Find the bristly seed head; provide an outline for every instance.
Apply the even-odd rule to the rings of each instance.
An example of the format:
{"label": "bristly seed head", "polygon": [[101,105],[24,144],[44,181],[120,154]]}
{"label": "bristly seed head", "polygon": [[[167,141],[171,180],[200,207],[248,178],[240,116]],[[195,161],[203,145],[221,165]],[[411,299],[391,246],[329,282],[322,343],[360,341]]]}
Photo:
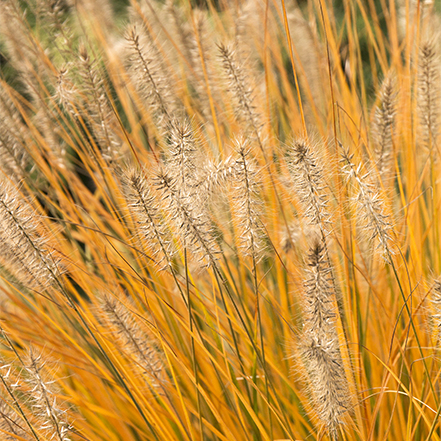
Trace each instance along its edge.
{"label": "bristly seed head", "polygon": [[173,221],[176,227],[177,234],[183,247],[198,257],[199,261],[204,262],[206,266],[210,266],[214,264],[217,259],[216,255],[218,251],[212,232],[210,219],[203,205],[195,205],[194,198],[177,188],[176,179],[167,172],[161,170],[156,177],[156,188],[161,193],[163,203],[167,206],[169,216]]}
{"label": "bristly seed head", "polygon": [[123,190],[128,202],[130,211],[135,217],[138,232],[142,240],[147,242],[148,246],[153,252],[153,257],[159,257],[155,262],[159,265],[163,262],[167,263],[162,269],[168,269],[172,264],[172,259],[175,251],[172,245],[172,238],[164,223],[164,219],[160,211],[159,203],[143,172],[139,170],[132,169],[125,172],[123,179]]}
{"label": "bristly seed head", "polygon": [[334,304],[335,298],[332,286],[330,262],[325,255],[323,239],[318,233],[313,239],[308,259],[308,271],[309,275],[304,284],[305,288],[304,324],[300,347],[301,352],[309,378],[309,382],[315,408],[319,417],[326,426],[332,439],[337,438],[338,427],[343,423],[343,418],[350,408],[350,404],[347,378],[344,370],[335,321],[336,313]]}
{"label": "bristly seed head", "polygon": [[439,349],[441,348],[441,277],[434,281],[434,285],[432,291],[430,299],[434,311],[431,315],[431,319],[433,330],[433,332],[436,348]]}
{"label": "bristly seed head", "polygon": [[418,80],[418,102],[421,130],[421,136],[423,144],[427,147],[432,148],[436,144],[439,132],[439,128],[440,98],[441,94],[440,89],[440,70],[438,49],[434,40],[423,44],[420,50]]}
{"label": "bristly seed head", "polygon": [[166,72],[162,72],[162,67],[159,63],[160,58],[160,54],[156,54],[153,46],[143,33],[139,32],[136,26],[130,26],[126,33],[126,39],[128,43],[129,57],[129,72],[135,85],[138,89],[141,97],[152,110],[157,123],[161,128],[165,128],[171,121],[175,106],[174,100],[174,96],[171,92],[171,86],[168,81],[169,77]]}
{"label": "bristly seed head", "polygon": [[380,93],[380,103],[375,110],[375,117],[373,127],[373,131],[375,142],[375,150],[378,173],[383,180],[388,172],[389,172],[393,145],[393,137],[395,126],[396,105],[397,97],[396,87],[392,76],[388,76],[384,81]]}
{"label": "bristly seed head", "polygon": [[54,385],[55,382],[53,378],[48,378],[45,369],[45,363],[42,358],[42,355],[37,355],[31,350],[29,354],[29,359],[25,368],[27,375],[24,380],[30,387],[30,394],[33,412],[38,418],[40,422],[40,428],[46,435],[49,439],[53,439],[59,441],[70,441],[69,433],[74,429],[68,422],[66,418],[66,409],[61,406],[57,400],[57,392]]}
{"label": "bristly seed head", "polygon": [[32,208],[9,183],[2,181],[0,185],[0,257],[2,262],[6,267],[21,282],[28,287],[39,290],[43,290],[54,283],[61,273],[60,258],[50,246],[45,234],[41,234],[41,225],[39,221],[39,216]]}
{"label": "bristly seed head", "polygon": [[262,205],[258,197],[258,190],[259,186],[258,177],[258,170],[256,165],[250,157],[250,148],[247,142],[243,139],[237,139],[235,145],[238,157],[235,161],[234,168],[235,175],[234,186],[235,191],[234,198],[237,213],[239,221],[240,239],[240,246],[245,255],[249,255],[258,260],[262,253],[263,249],[263,238],[265,234],[260,218],[262,209]]}
{"label": "bristly seed head", "polygon": [[169,157],[167,163],[168,172],[175,177],[175,186],[180,191],[188,194],[190,190],[194,185],[196,166],[195,161],[196,147],[193,130],[189,120],[174,118],[170,121],[168,129],[169,141]]}
{"label": "bristly seed head", "polygon": [[[27,434],[25,428],[26,426],[24,422],[13,408],[11,404],[10,406],[5,400],[0,403],[0,430],[5,432],[1,432],[4,440],[9,441],[15,441],[21,437],[20,439],[28,440]],[[4,399],[2,396],[1,398],[3,401]]]}
{"label": "bristly seed head", "polygon": [[[352,180],[355,184],[355,197],[353,198],[356,208],[357,215],[363,234],[368,234],[368,240],[372,242],[377,242],[376,248],[382,250],[383,257],[386,262],[390,262],[392,254],[395,254],[392,244],[392,226],[389,215],[385,211],[384,202],[375,184],[372,180],[370,171],[363,173],[361,162],[357,167],[352,161],[353,155],[343,149],[342,152],[343,171],[346,176],[348,181]],[[340,146],[343,147],[340,142]]]}
{"label": "bristly seed head", "polygon": [[225,74],[227,78],[230,92],[237,105],[236,109],[237,116],[243,120],[245,120],[248,125],[247,135],[248,134],[255,136],[259,136],[260,125],[259,116],[256,112],[253,102],[253,95],[252,90],[246,79],[247,77],[239,60],[235,50],[231,47],[222,44],[218,45],[220,56]]}
{"label": "bristly seed head", "polygon": [[293,143],[288,164],[293,182],[303,208],[305,217],[309,220],[310,224],[318,226],[324,235],[327,233],[330,223],[328,209],[328,197],[326,193],[326,185],[324,179],[322,167],[320,166],[313,150],[306,140],[298,140]]}
{"label": "bristly seed head", "polygon": [[143,370],[143,374],[147,376],[150,380],[150,385],[155,388],[165,381],[164,372],[164,367],[150,339],[141,329],[130,310],[114,298],[110,296],[104,296],[101,302],[101,305],[107,319],[115,329],[118,337],[128,355],[133,357]]}

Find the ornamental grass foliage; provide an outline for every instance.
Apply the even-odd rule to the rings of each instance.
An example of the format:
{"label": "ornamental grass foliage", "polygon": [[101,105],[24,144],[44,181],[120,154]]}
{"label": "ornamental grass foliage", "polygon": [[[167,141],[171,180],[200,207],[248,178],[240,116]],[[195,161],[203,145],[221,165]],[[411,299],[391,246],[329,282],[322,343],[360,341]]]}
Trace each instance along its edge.
{"label": "ornamental grass foliage", "polygon": [[440,19],[438,2],[406,0],[363,1],[223,0],[132,0],[114,4],[107,0],[1,0],[0,13],[0,439],[27,441],[134,441],[441,440],[440,339],[441,315],[441,130]]}

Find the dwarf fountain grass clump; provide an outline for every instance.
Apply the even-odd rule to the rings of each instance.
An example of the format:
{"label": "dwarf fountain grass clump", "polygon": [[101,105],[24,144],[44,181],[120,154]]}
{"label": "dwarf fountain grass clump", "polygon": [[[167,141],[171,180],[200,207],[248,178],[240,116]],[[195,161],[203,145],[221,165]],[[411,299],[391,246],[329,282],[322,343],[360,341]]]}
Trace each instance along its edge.
{"label": "dwarf fountain grass clump", "polygon": [[[439,37],[433,33],[439,17],[434,3],[390,0],[359,2],[221,0],[2,0],[0,6],[0,322],[4,330],[0,353],[0,364],[0,438],[45,441],[158,441],[391,440],[440,441],[438,380],[441,367],[433,347],[439,345],[439,279],[426,293],[421,282],[441,273],[439,122]],[[46,353],[58,354],[60,374],[53,375]],[[286,347],[296,339],[291,355],[296,361],[294,370]],[[431,298],[430,313],[421,315],[426,298]],[[433,334],[425,332],[424,320],[432,320]]]}

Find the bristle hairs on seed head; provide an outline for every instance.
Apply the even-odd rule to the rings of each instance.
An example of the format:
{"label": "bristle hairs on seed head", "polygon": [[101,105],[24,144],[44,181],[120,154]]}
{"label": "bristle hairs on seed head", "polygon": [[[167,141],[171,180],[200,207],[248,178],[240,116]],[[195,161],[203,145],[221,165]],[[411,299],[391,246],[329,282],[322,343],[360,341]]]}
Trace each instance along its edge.
{"label": "bristle hairs on seed head", "polygon": [[[0,432],[6,441],[15,441],[19,438],[16,437],[22,437],[18,439],[28,440],[27,434],[25,429],[26,425],[24,421],[20,417],[14,409],[7,402],[3,401],[0,404],[0,430],[5,432]],[[1,397],[0,400],[4,400]]]}
{"label": "bristle hairs on seed head", "polygon": [[362,234],[368,234],[367,239],[372,243],[376,243],[376,249],[381,249],[383,258],[386,262],[390,262],[392,256],[395,252],[393,245],[393,228],[390,216],[386,211],[384,201],[379,189],[372,177],[371,171],[364,171],[361,163],[357,165],[353,162],[353,155],[339,143],[342,150],[342,154],[343,172],[346,176],[348,181],[352,181],[354,187],[355,195],[352,200],[355,205],[355,209]]}
{"label": "bristle hairs on seed head", "polygon": [[309,386],[313,402],[313,407],[319,418],[326,427],[330,435],[333,440],[338,438],[338,428],[345,422],[345,418],[351,409],[350,395],[348,391],[348,382],[345,373],[338,341],[338,336],[334,333],[325,333],[316,335],[309,331],[302,334],[301,355],[305,363],[307,372],[309,379]]}
{"label": "bristle hairs on seed head", "polygon": [[78,115],[77,111],[75,107],[75,100],[80,94],[79,90],[74,86],[73,82],[69,79],[70,68],[68,64],[66,64],[59,68],[58,72],[55,96],[58,101],[65,110],[69,112],[72,117],[76,118]]}
{"label": "bristle hairs on seed head", "polygon": [[240,248],[245,255],[249,255],[257,260],[261,257],[263,250],[263,239],[265,236],[265,232],[261,222],[262,206],[258,194],[260,183],[258,179],[258,168],[251,156],[250,144],[243,138],[239,138],[235,140],[234,147],[236,151],[236,159],[234,165],[234,188],[235,192],[234,196],[235,210],[237,214],[239,222],[239,232]]}
{"label": "bristle hairs on seed head", "polygon": [[113,296],[107,295],[102,295],[100,301],[102,310],[107,320],[114,329],[112,331],[117,337],[122,346],[123,351],[129,356],[133,358],[142,369],[144,374],[149,378],[149,383],[151,387],[158,387],[165,382],[164,366],[153,344],[152,340],[141,328],[132,312],[123,304]]}
{"label": "bristle hairs on seed head", "polygon": [[317,231],[310,239],[310,245],[307,275],[304,282],[305,295],[304,310],[304,323],[299,348],[307,372],[309,386],[315,409],[320,419],[326,426],[332,439],[337,439],[338,428],[344,421],[344,417],[350,409],[350,397],[348,383],[343,364],[335,322],[336,312],[331,270],[329,260],[325,254],[325,246],[321,232]]}
{"label": "bristle hairs on seed head", "polygon": [[376,106],[373,124],[373,133],[375,144],[375,157],[379,176],[384,179],[390,171],[391,165],[391,156],[393,152],[393,138],[395,127],[395,119],[397,103],[397,91],[395,81],[395,77],[390,73],[384,80],[379,95],[379,104]]}
{"label": "bristle hairs on seed head", "polygon": [[223,68],[228,84],[230,94],[236,103],[236,116],[240,119],[244,120],[247,124],[247,134],[254,136],[260,136],[259,132],[261,127],[258,114],[253,103],[253,93],[249,83],[247,80],[247,76],[237,56],[237,51],[231,45],[219,44],[218,47]]}
{"label": "bristle hairs on seed head", "polygon": [[22,122],[21,114],[14,104],[11,98],[9,89],[6,84],[0,83],[0,169],[8,176],[16,182],[20,181],[26,174],[26,165],[29,161],[27,152],[25,149],[25,140],[24,135],[28,129]]}
{"label": "bristle hairs on seed head", "polygon": [[304,283],[306,303],[305,306],[305,327],[311,331],[319,333],[334,327],[334,323],[335,313],[333,304],[335,300],[332,279],[332,273],[329,261],[325,253],[325,244],[318,229],[310,235],[309,242],[308,267],[307,272],[308,276]]}
{"label": "bristle hairs on seed head", "polygon": [[25,368],[26,375],[23,377],[24,382],[28,384],[33,414],[38,418],[40,429],[49,439],[60,441],[71,441],[70,434],[73,428],[67,419],[67,411],[65,407],[61,405],[58,399],[59,392],[56,387],[53,375],[46,370],[46,363],[42,355],[37,353],[31,349],[29,353]]}
{"label": "bristle hairs on seed head", "polygon": [[439,123],[441,102],[440,101],[441,94],[440,89],[440,75],[439,48],[434,39],[426,42],[420,47],[418,78],[418,102],[420,125],[420,133],[422,144],[431,149],[437,142],[439,131]]}
{"label": "bristle hairs on seed head", "polygon": [[175,107],[175,99],[168,81],[169,75],[163,71],[160,61],[159,55],[152,44],[138,28],[136,25],[130,25],[127,30],[125,36],[128,47],[128,70],[133,82],[137,88],[141,97],[150,108],[158,126],[163,129],[166,128],[172,117]]}
{"label": "bristle hairs on seed head", "polygon": [[3,179],[0,183],[0,252],[1,263],[22,283],[29,288],[40,290],[44,290],[55,282],[62,273],[61,261],[60,257],[50,245],[46,235],[42,233],[42,226],[39,215],[32,207],[20,194],[18,190]]}
{"label": "bristle hairs on seed head", "polygon": [[164,170],[160,170],[156,175],[155,184],[156,188],[160,192],[162,201],[168,212],[168,215],[175,225],[177,235],[184,249],[196,256],[199,262],[203,262],[205,266],[211,266],[216,262],[217,258],[218,248],[212,232],[211,219],[202,204],[195,204],[195,199],[191,196],[181,192],[176,184],[176,179]]}
{"label": "bristle hairs on seed head", "polygon": [[289,153],[288,165],[295,189],[298,195],[304,211],[304,215],[311,225],[318,226],[324,235],[328,232],[330,221],[330,216],[328,212],[328,196],[326,192],[326,183],[324,179],[324,174],[314,147],[305,139],[299,139],[294,141]]}
{"label": "bristle hairs on seed head", "polygon": [[201,203],[205,203],[210,200],[211,197],[216,190],[223,190],[227,184],[233,181],[236,176],[236,171],[235,166],[236,162],[234,158],[231,156],[222,161],[209,160],[201,167],[197,170],[195,187],[197,196]]}
{"label": "bristle hairs on seed head", "polygon": [[441,277],[437,278],[434,282],[430,298],[430,301],[432,305],[431,321],[432,327],[432,334],[436,349],[441,349]]}
{"label": "bristle hairs on seed head", "polygon": [[115,120],[115,116],[111,107],[104,84],[104,80],[98,66],[98,59],[90,55],[85,45],[81,44],[79,50],[79,71],[82,81],[82,91],[84,96],[84,100],[83,104],[87,112],[87,117],[91,124],[95,138],[103,153],[103,158],[108,161],[116,158],[120,152],[121,144],[113,128],[118,126]]}
{"label": "bristle hairs on seed head", "polygon": [[168,128],[168,141],[169,145],[167,167],[169,173],[174,176],[176,188],[181,192],[188,194],[194,185],[196,166],[195,162],[196,148],[195,138],[192,126],[191,121],[187,119],[174,117],[169,121]]}
{"label": "bristle hairs on seed head", "polygon": [[153,251],[153,258],[156,264],[163,265],[163,269],[169,268],[172,264],[172,260],[175,250],[172,244],[172,238],[164,222],[159,203],[158,198],[146,176],[145,171],[133,168],[129,168],[122,174],[123,192],[127,200],[130,213],[135,219],[138,233],[142,241],[146,242],[148,247]]}

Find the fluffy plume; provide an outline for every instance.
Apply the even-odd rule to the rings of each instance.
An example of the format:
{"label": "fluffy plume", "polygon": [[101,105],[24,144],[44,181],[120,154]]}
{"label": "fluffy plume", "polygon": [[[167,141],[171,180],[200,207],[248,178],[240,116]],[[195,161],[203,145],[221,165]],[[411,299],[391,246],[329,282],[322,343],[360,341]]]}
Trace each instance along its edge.
{"label": "fluffy plume", "polygon": [[392,245],[392,226],[389,215],[385,211],[383,198],[378,191],[376,185],[372,180],[370,172],[363,173],[361,163],[357,167],[352,161],[353,155],[346,151],[342,155],[342,162],[345,164],[342,171],[346,174],[348,181],[354,181],[356,195],[353,200],[355,202],[357,215],[361,230],[368,235],[368,240],[377,244],[376,248],[381,248],[385,262],[389,261],[394,252]]}
{"label": "fluffy plume", "polygon": [[23,421],[13,409],[5,401],[0,404],[0,430],[5,432],[1,432],[2,438],[7,441],[17,441],[16,435],[26,440],[30,440],[30,439],[25,430],[25,424]]}
{"label": "fluffy plume", "polygon": [[158,202],[155,197],[143,172],[136,170],[128,170],[123,178],[124,184],[124,192],[129,204],[132,214],[136,217],[138,230],[143,240],[147,242],[149,247],[153,250],[154,256],[158,256],[157,263],[166,262],[169,267],[172,263],[172,259],[173,251],[171,239],[164,225],[163,219],[159,211]]}
{"label": "fluffy plume", "polygon": [[396,101],[397,95],[393,77],[389,76],[384,81],[380,93],[380,104],[376,107],[373,127],[373,131],[375,143],[375,149],[377,166],[380,177],[384,178],[385,174],[389,172],[393,145],[393,135],[395,127]]}
{"label": "fluffy plume", "polygon": [[150,52],[154,51],[153,46],[143,34],[139,33],[135,26],[130,26],[126,33],[126,39],[128,43],[129,55],[129,72],[135,85],[137,86],[140,95],[151,109],[158,125],[165,128],[169,123],[175,107],[173,95],[171,93],[171,87],[167,82],[168,75],[162,71],[160,64],[158,63],[159,57],[152,57]]}
{"label": "fluffy plume", "polygon": [[434,313],[430,316],[432,321],[434,338],[436,347],[439,348],[441,347],[441,278],[437,278],[439,279],[435,280],[430,300],[432,304]]}
{"label": "fluffy plume", "polygon": [[[35,13],[44,24],[46,30],[55,38],[62,37],[64,43],[71,49],[74,36],[68,25],[67,21],[69,10],[70,9],[65,0],[42,0],[38,2]],[[50,51],[53,48],[49,47]]]}
{"label": "fluffy plume", "polygon": [[196,9],[192,12],[194,23],[185,16],[184,8],[176,6],[173,0],[168,0],[167,9],[175,29],[176,39],[180,44],[181,50],[191,67],[188,73],[188,80],[194,88],[196,92],[196,101],[199,105],[201,112],[206,119],[211,122],[212,117],[209,100],[207,96],[206,81],[205,74],[207,75],[212,95],[217,95],[218,91],[214,80],[213,61],[210,56],[212,51],[207,50],[207,44],[210,40],[210,36],[207,31],[207,15],[203,10]]}
{"label": "fluffy plume", "polygon": [[44,94],[42,86],[43,80],[50,80],[52,74],[50,69],[45,61],[45,55],[43,52],[41,44],[36,39],[27,20],[28,20],[27,11],[22,9],[22,4],[15,0],[4,0],[0,2],[0,27],[3,40],[7,49],[7,56],[25,87],[27,92],[36,101],[37,107],[40,113],[44,113],[44,109],[40,107],[47,104],[41,98]]}
{"label": "fluffy plume", "polygon": [[194,185],[195,172],[196,168],[195,159],[196,148],[193,131],[190,122],[186,120],[171,119],[168,132],[169,138],[169,149],[168,153],[169,157],[167,163],[169,172],[175,179],[175,187],[181,192],[188,193],[189,188]]}
{"label": "fluffy plume", "polygon": [[99,24],[103,30],[107,31],[114,27],[114,20],[115,20],[113,12],[112,3],[108,0],[65,0],[68,6],[76,9],[86,20],[92,27],[98,19],[99,20]]}
{"label": "fluffy plume", "polygon": [[257,259],[261,253],[263,245],[262,240],[264,233],[259,217],[261,210],[261,205],[257,197],[258,183],[258,171],[256,166],[250,156],[250,151],[249,147],[245,141],[241,140],[236,142],[236,148],[238,157],[235,162],[234,166],[235,172],[235,195],[234,195],[236,206],[237,214],[240,221],[239,225],[240,231],[240,245],[243,252]]}
{"label": "fluffy plume", "polygon": [[253,104],[253,97],[252,90],[246,80],[246,75],[239,61],[236,52],[231,47],[221,44],[219,46],[220,56],[225,74],[228,82],[229,91],[236,103],[237,116],[245,121],[248,126],[248,131],[254,135],[259,136],[260,125],[259,121],[259,117]]}
{"label": "fluffy plume", "polygon": [[168,207],[170,217],[174,220],[180,240],[184,247],[190,251],[208,266],[215,262],[217,250],[214,238],[211,231],[211,222],[203,207],[199,207],[194,204],[194,198],[182,192],[177,189],[175,179],[164,171],[160,171],[157,176],[156,181],[156,187],[161,192],[163,201]]}
{"label": "fluffy plume", "polygon": [[185,16],[185,12],[183,8],[175,4],[174,0],[167,0],[166,5],[166,10],[169,15],[171,23],[173,24],[175,34],[178,37],[179,45],[185,57],[189,62],[193,62],[193,57],[195,50],[195,45],[194,36],[191,27],[191,23]]}
{"label": "fluffy plume", "polygon": [[38,63],[38,53],[37,46],[32,39],[32,35],[27,27],[26,14],[20,7],[19,2],[12,0],[5,0],[0,3],[0,26],[2,30],[2,36],[5,40],[6,45],[10,59],[16,69],[23,75],[33,77],[35,67]]}
{"label": "fluffy plume", "polygon": [[102,148],[104,160],[113,160],[120,152],[121,144],[112,128],[117,125],[113,118],[115,118],[109,102],[101,75],[97,66],[97,60],[93,60],[90,56],[85,46],[81,45],[79,52],[79,72],[83,81],[83,92],[86,98],[84,103],[87,113],[88,119],[91,123],[94,135],[98,144]]}
{"label": "fluffy plume", "polygon": [[308,276],[305,281],[304,327],[300,347],[301,354],[305,364],[309,379],[310,388],[314,402],[314,408],[322,422],[326,425],[332,439],[336,439],[339,425],[343,423],[344,416],[348,411],[350,407],[348,384],[343,365],[335,322],[336,314],[334,304],[335,298],[333,290],[331,269],[324,252],[324,245],[322,239],[317,235],[313,239],[308,258]]}
{"label": "fluffy plume", "polygon": [[141,329],[131,313],[123,304],[111,297],[105,296],[102,300],[102,309],[110,324],[114,327],[117,336],[125,352],[134,358],[142,368],[144,374],[150,378],[150,383],[153,387],[157,387],[164,382],[164,370],[163,365],[151,341]]}
{"label": "fluffy plume", "polygon": [[20,436],[27,440],[31,439],[27,434],[31,426],[29,420],[22,419],[25,413],[27,397],[24,397],[21,393],[22,386],[21,375],[14,365],[0,358],[0,376],[2,387],[4,391],[0,397],[1,402],[0,407],[0,429],[5,430],[7,434],[2,433],[6,440],[16,440],[16,436]]}
{"label": "fluffy plume", "polygon": [[14,105],[6,89],[0,84],[0,166],[4,173],[17,181],[24,177],[28,156],[24,148],[25,141],[23,137],[25,128],[21,121],[19,112]]}
{"label": "fluffy plume", "polygon": [[49,439],[60,441],[70,441],[69,433],[73,427],[67,422],[66,415],[66,410],[59,403],[57,399],[57,392],[54,385],[55,381],[45,373],[45,364],[41,355],[37,355],[31,350],[29,354],[28,361],[25,366],[26,376],[24,380],[30,387],[29,393],[31,400],[31,407],[34,414],[39,420],[40,425],[39,429],[44,432]]}
{"label": "fluffy plume", "polygon": [[56,89],[56,97],[61,105],[70,113],[72,117],[76,118],[78,116],[77,111],[74,104],[76,99],[80,92],[75,87],[73,83],[69,78],[69,69],[68,64],[60,68],[58,72],[57,78]]}
{"label": "fluffy plume", "polygon": [[228,157],[226,160],[218,162],[212,161],[207,161],[197,175],[197,181],[195,185],[198,198],[203,202],[209,200],[214,191],[221,188],[236,177],[236,172],[235,161],[232,157]]}
{"label": "fluffy plume", "polygon": [[26,201],[22,199],[18,191],[5,181],[0,183],[0,257],[2,262],[8,270],[12,272],[17,279],[25,285],[32,288],[42,290],[53,284],[60,273],[60,259],[51,248],[47,239],[42,233],[38,215]]}
{"label": "fluffy plume", "polygon": [[420,50],[418,81],[418,104],[420,117],[421,133],[422,142],[428,147],[432,148],[437,140],[439,129],[440,95],[440,77],[439,58],[436,43],[433,41],[424,43]]}
{"label": "fluffy plume", "polygon": [[324,179],[322,167],[320,166],[313,150],[306,140],[299,140],[294,142],[293,146],[290,153],[289,167],[294,185],[303,207],[305,217],[309,220],[310,224],[315,225],[320,227],[322,233],[326,233],[329,222],[329,214],[327,210],[328,204],[328,198],[325,192],[326,186]]}

